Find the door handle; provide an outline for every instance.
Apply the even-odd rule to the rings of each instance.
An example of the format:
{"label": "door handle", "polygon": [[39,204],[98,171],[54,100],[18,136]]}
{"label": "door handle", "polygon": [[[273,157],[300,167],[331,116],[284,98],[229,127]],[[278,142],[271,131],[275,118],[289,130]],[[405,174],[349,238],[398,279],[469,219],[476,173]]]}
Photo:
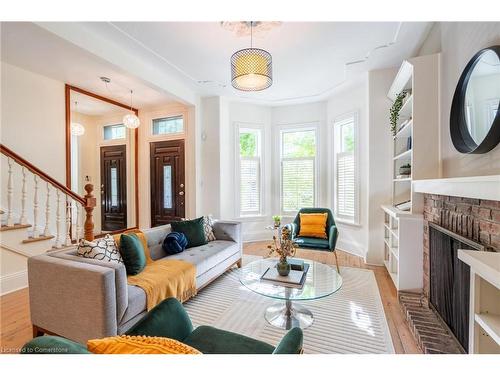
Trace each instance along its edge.
{"label": "door handle", "polygon": [[184,194],[183,190],[182,192],[181,190],[179,193],[180,196],[183,196]]}

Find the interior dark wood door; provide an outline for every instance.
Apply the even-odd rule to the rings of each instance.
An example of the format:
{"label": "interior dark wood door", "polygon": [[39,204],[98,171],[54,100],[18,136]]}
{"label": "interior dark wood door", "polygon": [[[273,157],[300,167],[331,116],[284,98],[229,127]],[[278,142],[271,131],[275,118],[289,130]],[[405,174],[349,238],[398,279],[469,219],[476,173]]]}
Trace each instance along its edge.
{"label": "interior dark wood door", "polygon": [[102,231],[113,231],[127,228],[127,197],[126,162],[126,145],[117,145],[115,146],[105,146],[100,148],[101,182],[101,227]]}
{"label": "interior dark wood door", "polygon": [[167,224],[173,221],[177,221],[185,217],[185,173],[184,140],[173,140],[169,141],[155,142],[150,144],[151,192],[151,227]]}

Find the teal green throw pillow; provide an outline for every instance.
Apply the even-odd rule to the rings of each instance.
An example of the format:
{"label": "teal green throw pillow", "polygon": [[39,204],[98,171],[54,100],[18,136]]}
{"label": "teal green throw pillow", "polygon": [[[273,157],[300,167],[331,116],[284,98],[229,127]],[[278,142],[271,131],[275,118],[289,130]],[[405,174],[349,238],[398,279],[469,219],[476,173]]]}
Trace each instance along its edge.
{"label": "teal green throw pillow", "polygon": [[186,248],[194,247],[203,245],[207,243],[204,230],[203,221],[203,217],[200,218],[189,220],[173,222],[171,224],[172,231],[182,233],[186,236],[188,243]]}
{"label": "teal green throw pillow", "polygon": [[146,258],[144,252],[144,248],[142,243],[140,239],[134,234],[122,234],[120,238],[120,252],[122,256],[124,264],[128,275],[137,275],[145,268],[146,264]]}

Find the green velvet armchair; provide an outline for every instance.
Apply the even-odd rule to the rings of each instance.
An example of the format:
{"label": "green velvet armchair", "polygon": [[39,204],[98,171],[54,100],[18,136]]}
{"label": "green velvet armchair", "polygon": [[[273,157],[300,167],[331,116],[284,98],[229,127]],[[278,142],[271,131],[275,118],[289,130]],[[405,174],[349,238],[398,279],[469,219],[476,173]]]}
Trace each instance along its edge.
{"label": "green velvet armchair", "polygon": [[[205,354],[298,354],[302,353],[303,334],[301,328],[294,328],[288,331],[276,347],[261,341],[250,338],[245,336],[208,326],[200,326],[193,330],[193,325],[187,313],[180,302],[174,298],[170,298],[163,301],[149,312],[126,333],[126,335],[140,335],[172,338],[195,348]],[[42,336],[33,339],[22,347],[21,353],[28,354],[90,354],[85,346],[65,338],[54,336]]]}
{"label": "green velvet armchair", "polygon": [[[338,230],[331,210],[326,208],[301,208],[297,214],[293,222],[287,225],[287,228],[291,231],[292,240],[301,248],[306,248],[319,250],[330,251],[334,253],[336,261],[337,271],[340,272],[338,264],[337,254],[336,253],[335,248],[338,236]],[[326,229],[327,239],[308,237],[299,237],[300,229],[300,213],[327,213]]]}

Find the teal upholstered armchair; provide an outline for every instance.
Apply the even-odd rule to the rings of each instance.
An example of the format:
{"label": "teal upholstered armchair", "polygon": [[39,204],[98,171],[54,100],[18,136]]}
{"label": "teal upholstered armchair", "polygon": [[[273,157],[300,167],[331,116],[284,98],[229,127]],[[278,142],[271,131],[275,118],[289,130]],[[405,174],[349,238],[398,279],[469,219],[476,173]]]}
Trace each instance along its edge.
{"label": "teal upholstered armchair", "polygon": [[[174,298],[170,298],[163,301],[146,314],[143,318],[127,331],[125,335],[140,335],[172,338],[197,349],[205,354],[298,354],[302,352],[303,334],[301,328],[294,328],[288,331],[276,347],[258,340],[234,333],[207,326],[200,326],[193,330],[193,325],[187,313],[180,302]],[[33,339],[23,346],[21,353],[32,354],[90,354],[85,346],[65,338],[54,336],[41,336]]]}
{"label": "teal upholstered armchair", "polygon": [[[287,226],[291,232],[292,238],[297,245],[301,248],[307,248],[334,252],[337,265],[337,271],[340,273],[335,248],[338,236],[338,230],[331,210],[326,208],[301,208],[297,214],[293,222],[287,225]],[[327,213],[326,229],[327,239],[309,237],[299,237],[300,229],[300,213]]]}

